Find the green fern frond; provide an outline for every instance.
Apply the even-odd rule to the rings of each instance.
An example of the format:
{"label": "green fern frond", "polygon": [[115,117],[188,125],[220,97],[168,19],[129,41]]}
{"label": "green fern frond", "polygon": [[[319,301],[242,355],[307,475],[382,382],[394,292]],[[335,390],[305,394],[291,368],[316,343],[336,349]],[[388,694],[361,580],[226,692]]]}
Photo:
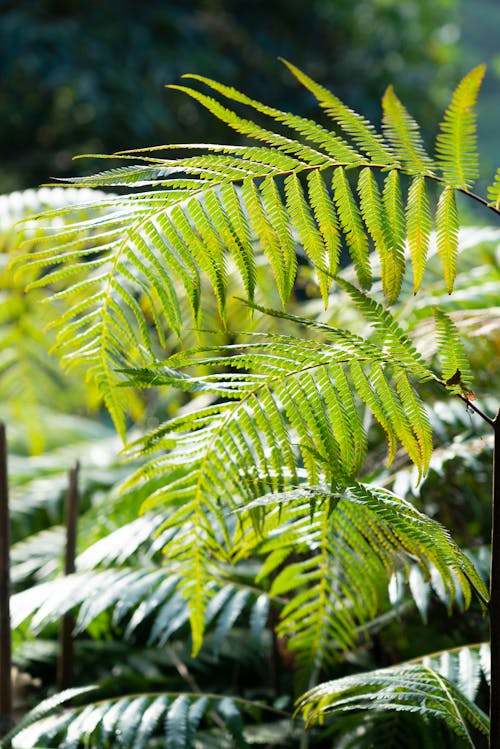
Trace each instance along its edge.
{"label": "green fern frond", "polygon": [[[359,634],[359,627],[374,617],[382,605],[386,594],[386,582],[396,569],[410,570],[409,563],[417,557],[426,575],[434,568],[452,599],[462,593],[469,603],[472,584],[482,599],[487,597],[487,590],[471,563],[440,525],[420,513],[410,504],[386,490],[367,485],[356,484],[343,490],[312,486],[258,498],[248,506],[262,510],[262,541],[254,540],[256,552],[268,554],[259,577],[264,578],[272,574],[278,565],[281,569],[273,581],[270,595],[291,597],[282,612],[278,633],[287,638],[289,650],[294,653],[298,663],[307,670],[315,663],[332,662],[341,650],[351,648]],[[316,504],[311,522],[309,504],[313,498]],[[284,564],[288,555],[303,559]],[[243,545],[246,553],[252,553],[252,547]]]}
{"label": "green fern frond", "polygon": [[391,84],[386,90],[382,100],[383,114],[383,127],[395,149],[396,156],[403,164],[408,174],[423,175],[432,174],[435,166],[425,150],[418,125],[408,112],[395,94],[393,86]]}
{"label": "green fern frond", "polygon": [[[399,296],[404,270],[404,257],[401,247],[401,214],[398,210],[398,205],[394,185],[386,183],[387,188],[385,192],[386,200],[383,204],[373,172],[368,168],[364,168],[360,173],[358,184],[361,212],[369,233],[373,240],[377,252],[380,258],[382,287],[384,294],[389,304],[393,303]],[[386,202],[391,202],[390,206],[393,210],[392,217],[400,233],[393,238],[388,225],[384,209]],[[397,178],[397,172],[392,172]]]}
{"label": "green fern frond", "polygon": [[[177,158],[158,158],[156,148],[125,152],[121,158],[140,161],[72,181],[82,190],[90,186],[129,186],[134,192],[88,204],[67,229],[56,228],[57,211],[38,223],[38,245],[18,264],[32,274],[32,290],[51,284],[55,302],[64,307],[54,324],[57,334],[56,350],[67,367],[82,366],[100,392],[122,436],[125,430],[125,413],[132,395],[115,386],[121,384],[120,368],[146,366],[152,359],[164,357],[191,318],[185,306],[189,305],[197,328],[206,309],[216,299],[222,323],[226,315],[228,289],[239,279],[249,300],[263,281],[257,271],[260,251],[267,258],[283,307],[288,302],[297,278],[297,256],[304,250],[326,306],[329,299],[330,279],[337,269],[342,241],[347,245],[361,287],[371,287],[372,273],[369,255],[371,236],[380,259],[383,290],[390,303],[399,296],[404,270],[404,236],[407,232],[414,273],[414,290],[418,289],[425,268],[430,222],[424,175],[433,177],[413,121],[389,89],[385,98],[386,129],[395,146],[397,154],[364,118],[348,109],[336,97],[289,63],[289,69],[318,99],[346,133],[346,139],[309,120],[265,105],[227,86],[197,75],[192,78],[226,99],[251,110],[291,133],[291,138],[241,116],[195,88],[179,87],[242,135],[260,141],[260,145],[230,146],[186,144],[195,154]],[[438,245],[449,290],[455,273],[457,219],[451,187],[444,189],[438,208]],[[473,72],[457,90],[452,108],[444,119],[451,136],[463,130],[461,164],[471,154],[470,110],[478,75]],[[405,226],[398,172],[415,176],[408,195]],[[346,172],[359,169],[360,207],[354,195]],[[381,196],[374,173],[388,172]],[[205,278],[211,291],[201,293]],[[368,156],[363,158],[357,151],[357,144]]]}
{"label": "green fern frond", "polygon": [[303,137],[319,145],[331,157],[339,163],[355,165],[362,161],[362,157],[357,153],[343,140],[313,121],[290,113],[281,111],[250,98],[233,88],[199,75],[187,74],[182,77],[200,81],[232,101],[236,101],[249,106],[294,130]]}
{"label": "green fern frond", "polygon": [[397,166],[397,162],[384,140],[375,130],[373,126],[366,119],[343,104],[335,95],[319,84],[314,81],[302,71],[286,60],[282,60],[295,77],[308,89],[312,92],[324,109],[367,154],[376,163],[383,166]]}
{"label": "green fern frond", "polygon": [[442,171],[444,179],[447,185],[454,188],[469,188],[478,175],[478,159],[476,147],[476,125],[475,106],[479,89],[485,72],[485,65],[480,65],[465,76],[454,91],[451,102],[445,113],[436,142],[436,154],[438,165]]}
{"label": "green fern frond", "polygon": [[332,184],[337,212],[354,265],[359,282],[362,288],[370,288],[372,279],[369,257],[368,241],[364,229],[361,216],[346,175],[341,167],[334,171]]}
{"label": "green fern frond", "polygon": [[488,199],[495,207],[498,210],[500,206],[500,167],[496,173],[493,183],[488,187],[487,192]]}
{"label": "green fern frond", "polygon": [[403,665],[347,677],[320,685],[302,697],[299,703],[299,708],[309,724],[323,721],[325,716],[360,710],[379,711],[394,711],[419,712],[424,718],[428,716],[443,721],[461,738],[465,740],[470,747],[474,747],[473,734],[474,728],[484,735],[488,733],[489,725],[487,716],[473,703],[450,681],[428,666],[421,664],[403,664]]}
{"label": "green fern frond", "polygon": [[456,205],[455,192],[453,188],[449,187],[445,187],[439,198],[436,215],[437,246],[438,250],[438,254],[442,265],[448,293],[452,294],[454,282],[456,275],[456,260],[458,249],[458,236],[459,222]]}
{"label": "green fern frond", "polygon": [[420,287],[425,269],[430,235],[432,226],[430,207],[425,181],[422,176],[416,176],[412,181],[409,189],[406,210],[407,237],[413,270],[413,293],[416,294]]}
{"label": "green fern frond", "polygon": [[442,378],[446,383],[456,377],[457,381],[449,383],[449,386],[460,391],[461,388],[470,388],[473,377],[463,343],[460,335],[456,327],[450,317],[438,308],[434,313],[436,329],[436,338],[438,349],[438,355],[440,360],[442,372]]}
{"label": "green fern frond", "polygon": [[244,749],[248,746],[245,736],[245,723],[252,724],[251,714],[287,715],[262,703],[224,695],[169,691],[160,693],[157,688],[128,695],[108,697],[109,685],[103,684],[77,689],[67,690],[43,702],[23,719],[7,738],[12,749],[37,746],[70,748],[91,741],[94,749],[104,749],[111,744],[129,749],[145,749],[158,740],[167,749],[192,749],[196,746],[204,746],[203,735],[214,732],[220,740],[231,739],[233,746]]}

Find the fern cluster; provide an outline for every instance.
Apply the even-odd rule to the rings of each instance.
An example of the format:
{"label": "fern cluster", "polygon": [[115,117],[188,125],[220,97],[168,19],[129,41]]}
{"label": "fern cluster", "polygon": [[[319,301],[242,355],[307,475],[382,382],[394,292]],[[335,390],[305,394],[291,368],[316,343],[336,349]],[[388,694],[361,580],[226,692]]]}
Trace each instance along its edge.
{"label": "fern cluster", "polygon": [[[288,69],[315,96],[334,128],[262,104],[233,89],[200,76],[190,76],[194,86],[176,86],[253,143],[246,145],[181,144],[120,154],[126,165],[70,182],[81,188],[132,188],[128,195],[101,195],[80,203],[78,216],[63,207],[44,213],[26,254],[14,259],[14,269],[28,274],[31,293],[49,287],[59,313],[50,326],[56,331],[55,349],[66,366],[82,369],[101,395],[122,438],[126,435],[127,415],[138,410],[137,390],[175,390],[180,406],[173,416],[128,442],[125,454],[137,463],[120,488],[124,499],[142,497],[145,516],[123,533],[131,546],[153,533],[166,561],[161,567],[154,556],[138,570],[126,555],[107,570],[110,544],[125,542],[118,534],[82,557],[79,571],[60,588],[52,579],[15,597],[12,610],[19,625],[27,619],[36,630],[78,606],[77,628],[85,629],[108,611],[128,638],[140,627],[151,626],[149,643],[166,643],[190,622],[193,655],[200,654],[208,636],[219,645],[243,615],[262,634],[270,611],[278,611],[274,636],[282,639],[297,671],[297,684],[313,686],[388,607],[391,588],[417,576],[441,588],[450,606],[457,600],[469,606],[474,596],[484,608],[489,592],[472,562],[444,528],[397,493],[379,484],[368,459],[372,442],[385,442],[387,463],[412,464],[420,481],[432,463],[432,424],[421,394],[459,396],[473,411],[472,372],[460,334],[461,320],[448,301],[456,280],[460,233],[455,194],[469,193],[477,172],[474,106],[485,68],[477,67],[458,86],[441,124],[433,157],[427,154],[417,125],[390,87],[383,98],[383,133],[290,63]],[[69,693],[60,700],[91,699],[82,710],[73,704],[45,729],[35,713],[13,741],[60,741],[105,746],[113,731],[134,746],[147,746],[149,726],[164,721],[166,746],[189,746],[202,715],[232,732],[237,746],[246,746],[239,722],[243,707],[223,696],[172,695],[167,688],[162,696],[149,694],[97,704],[93,692]],[[298,705],[309,722],[321,721],[325,713],[365,709],[414,711],[425,694],[425,716],[442,720],[460,737],[469,742],[469,725],[485,733],[486,718],[441,660],[432,659],[327,683],[308,693]],[[312,314],[292,314],[301,278],[306,280]],[[464,649],[459,672],[478,662],[475,649]],[[417,296],[426,270],[434,284],[427,297]],[[417,345],[421,330],[433,340],[426,351]],[[251,583],[237,577],[251,563]],[[496,179],[488,194],[493,204],[498,201]],[[169,158],[176,147],[192,155]],[[41,705],[44,716],[58,705]]]}

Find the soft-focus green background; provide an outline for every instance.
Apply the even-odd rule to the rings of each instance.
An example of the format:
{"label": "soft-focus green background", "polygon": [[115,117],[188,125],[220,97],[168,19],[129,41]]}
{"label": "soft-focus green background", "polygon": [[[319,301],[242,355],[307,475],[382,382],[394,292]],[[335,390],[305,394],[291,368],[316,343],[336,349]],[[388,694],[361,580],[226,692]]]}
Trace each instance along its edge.
{"label": "soft-focus green background", "polygon": [[309,74],[330,87],[349,104],[378,120],[379,98],[390,81],[432,138],[437,118],[458,76],[474,63],[489,62],[482,130],[488,151],[495,147],[497,120],[494,114],[499,89],[500,61],[496,45],[500,23],[500,9],[493,0],[407,0],[253,0],[189,0],[185,2],[118,0],[93,1],[69,0],[0,0],[0,192],[35,186],[50,179],[92,169],[91,162],[71,162],[73,154],[113,151],[122,148],[185,141],[223,141],[235,137],[182,96],[164,89],[165,83],[177,81],[182,72],[196,72],[220,79],[280,107],[311,114],[315,109],[311,98],[299,89],[277,60],[280,54],[306,69]]}

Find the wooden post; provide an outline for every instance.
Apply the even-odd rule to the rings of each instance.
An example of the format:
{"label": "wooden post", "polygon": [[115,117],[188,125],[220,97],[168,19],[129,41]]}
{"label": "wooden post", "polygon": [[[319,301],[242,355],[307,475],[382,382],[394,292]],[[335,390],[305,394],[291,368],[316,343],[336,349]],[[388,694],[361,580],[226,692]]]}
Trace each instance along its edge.
{"label": "wooden post", "polygon": [[7,446],[5,425],[0,422],[0,738],[6,734],[12,726],[11,642],[10,613],[10,527],[8,499]]}
{"label": "wooden post", "polygon": [[[66,538],[65,563],[65,574],[69,575],[75,572],[77,525],[79,506],[79,497],[78,482],[79,466],[78,461],[69,472],[68,488],[66,493],[65,510]],[[59,690],[67,689],[73,684],[74,663],[73,640],[74,618],[70,611],[62,617],[59,633],[59,654],[57,674],[57,681]]]}

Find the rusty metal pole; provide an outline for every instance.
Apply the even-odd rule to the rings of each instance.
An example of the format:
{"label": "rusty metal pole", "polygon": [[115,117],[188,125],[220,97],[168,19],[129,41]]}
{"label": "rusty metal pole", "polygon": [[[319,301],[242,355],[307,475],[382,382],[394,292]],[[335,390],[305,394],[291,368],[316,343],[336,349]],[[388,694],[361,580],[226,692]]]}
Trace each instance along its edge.
{"label": "rusty metal pole", "polygon": [[[69,472],[68,488],[66,493],[65,510],[66,538],[65,563],[65,575],[75,573],[77,525],[79,506],[79,493],[78,484],[79,466],[78,461]],[[74,619],[73,614],[69,612],[62,617],[59,633],[59,654],[57,674],[58,689],[62,690],[70,687],[73,683],[74,665],[74,652],[73,641]]]}
{"label": "rusty metal pole", "polygon": [[12,716],[11,645],[10,606],[9,600],[10,596],[10,525],[8,501],[7,444],[5,425],[0,422],[0,738],[6,734],[12,726]]}

